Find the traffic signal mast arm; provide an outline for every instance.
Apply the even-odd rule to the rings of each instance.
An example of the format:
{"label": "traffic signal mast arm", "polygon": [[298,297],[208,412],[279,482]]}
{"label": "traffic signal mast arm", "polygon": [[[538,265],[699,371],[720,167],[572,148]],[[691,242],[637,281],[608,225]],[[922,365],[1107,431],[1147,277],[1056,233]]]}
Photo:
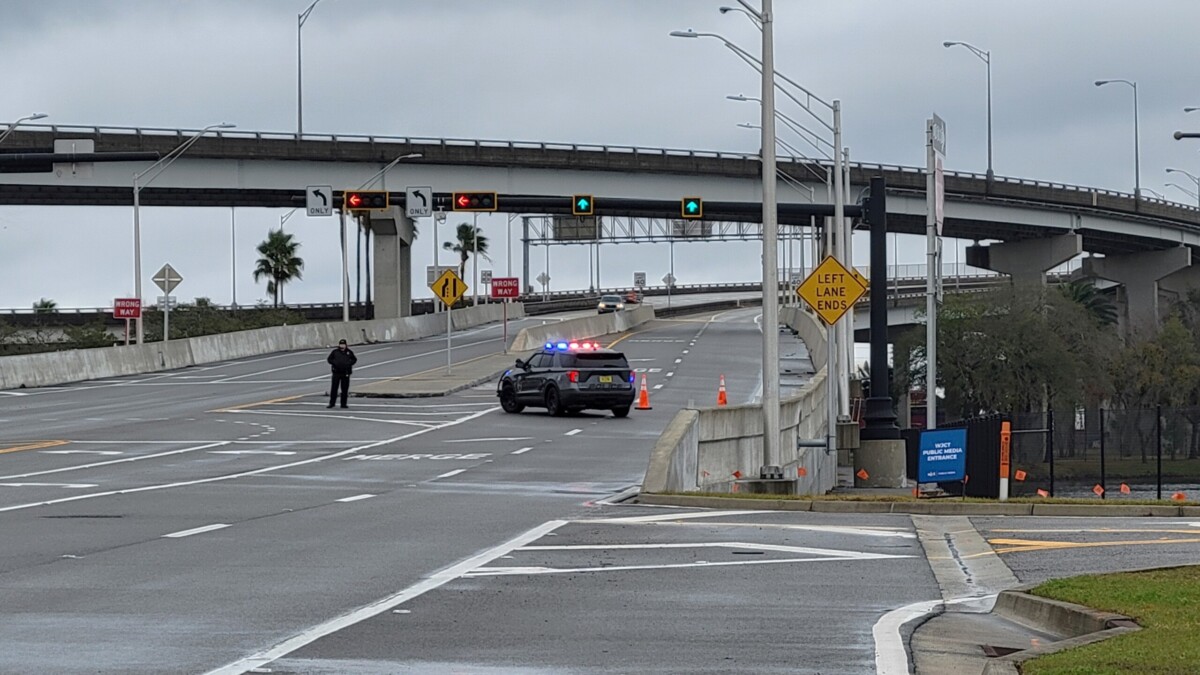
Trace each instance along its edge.
{"label": "traffic signal mast arm", "polygon": [[[493,212],[585,215],[576,213],[579,196],[591,197],[591,215],[678,218],[682,216],[683,202],[678,198],[653,199],[602,197],[587,195],[506,195],[493,192],[434,192],[433,210],[453,211],[452,202],[456,195],[473,194],[493,195],[492,206],[473,210]],[[700,206],[703,219],[732,221],[755,222],[761,219],[761,202],[721,202],[704,200]],[[834,204],[780,203],[778,207],[779,222],[784,224],[808,225],[810,217],[834,216]],[[372,191],[387,195],[389,205],[405,206],[405,192],[388,193],[380,191]],[[845,205],[845,217],[858,218],[865,216],[865,208],[857,204]],[[335,206],[342,207],[348,194],[366,192],[348,190],[335,197]],[[303,208],[304,195],[299,191],[290,199]]]}

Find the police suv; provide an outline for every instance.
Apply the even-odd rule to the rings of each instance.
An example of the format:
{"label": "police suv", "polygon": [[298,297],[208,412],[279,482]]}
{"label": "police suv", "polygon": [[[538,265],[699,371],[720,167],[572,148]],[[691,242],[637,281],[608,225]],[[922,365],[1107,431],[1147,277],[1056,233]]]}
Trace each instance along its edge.
{"label": "police suv", "polygon": [[551,342],[525,360],[517,359],[514,368],[505,372],[498,383],[497,392],[502,409],[508,413],[519,413],[526,407],[542,407],[553,415],[576,413],[585,409],[611,410],[615,417],[627,417],[635,398],[634,375],[624,353],[600,347],[598,343],[578,342]]}

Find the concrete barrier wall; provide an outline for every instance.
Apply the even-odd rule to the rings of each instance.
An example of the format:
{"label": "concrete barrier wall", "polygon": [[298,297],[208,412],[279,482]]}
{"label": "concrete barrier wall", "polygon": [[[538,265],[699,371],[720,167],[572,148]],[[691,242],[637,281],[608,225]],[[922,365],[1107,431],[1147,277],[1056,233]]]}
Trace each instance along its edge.
{"label": "concrete barrier wall", "polygon": [[572,319],[524,328],[517,335],[512,346],[512,351],[526,351],[535,349],[549,341],[564,339],[582,339],[623,332],[649,321],[655,317],[654,307],[647,305],[642,305],[635,309]]}
{"label": "concrete barrier wall", "polygon": [[805,344],[808,351],[814,367],[818,371],[826,366],[828,358],[826,329],[821,320],[804,307],[785,306],[779,309],[780,322],[793,330]]}
{"label": "concrete barrier wall", "polygon": [[[47,386],[89,380],[154,372],[273,353],[334,346],[341,337],[353,344],[410,340],[439,334],[445,331],[445,315],[437,314],[396,319],[282,326],[138,345],[0,357],[0,389]],[[498,303],[452,311],[451,319],[456,330],[501,321],[503,309]],[[510,319],[524,317],[524,306],[519,303],[511,303],[508,312]]]}
{"label": "concrete barrier wall", "polygon": [[[680,411],[660,437],[652,453],[642,489],[646,493],[691,491],[730,492],[738,476],[755,479],[762,464],[762,405],[746,405]],[[821,369],[800,392],[781,402],[781,463],[785,478],[794,480],[797,494],[822,494],[832,489],[837,481],[836,453],[827,453],[824,448],[797,448],[797,439],[817,439],[825,437],[827,422],[824,412],[825,371]]]}

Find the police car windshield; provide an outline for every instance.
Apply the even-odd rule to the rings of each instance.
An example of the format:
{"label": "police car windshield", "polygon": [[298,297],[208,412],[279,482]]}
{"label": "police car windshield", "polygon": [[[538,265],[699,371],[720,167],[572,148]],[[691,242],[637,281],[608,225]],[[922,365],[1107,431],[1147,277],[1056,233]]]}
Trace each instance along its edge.
{"label": "police car windshield", "polygon": [[628,368],[628,364],[623,354],[580,352],[582,353],[565,354],[561,355],[563,366],[567,368]]}

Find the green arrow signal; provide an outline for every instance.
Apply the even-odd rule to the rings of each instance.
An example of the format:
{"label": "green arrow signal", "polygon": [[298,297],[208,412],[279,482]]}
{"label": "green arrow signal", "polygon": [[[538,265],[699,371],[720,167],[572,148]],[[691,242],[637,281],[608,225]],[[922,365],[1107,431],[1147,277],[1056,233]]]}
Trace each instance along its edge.
{"label": "green arrow signal", "polygon": [[687,210],[692,213],[696,212],[699,207],[696,201],[688,201],[686,205]]}
{"label": "green arrow signal", "polygon": [[586,198],[580,198],[578,202],[577,201],[577,206],[579,210],[587,210],[589,202]]}

